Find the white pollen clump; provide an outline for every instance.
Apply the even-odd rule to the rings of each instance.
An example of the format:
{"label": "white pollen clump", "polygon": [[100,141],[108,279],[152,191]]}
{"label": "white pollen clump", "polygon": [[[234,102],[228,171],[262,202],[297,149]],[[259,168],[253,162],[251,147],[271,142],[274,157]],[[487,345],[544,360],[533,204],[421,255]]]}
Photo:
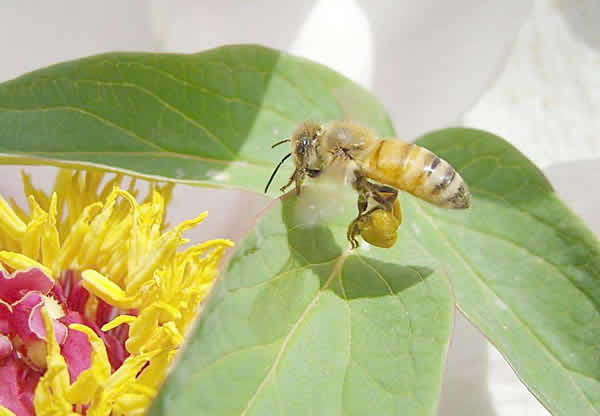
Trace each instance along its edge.
{"label": "white pollen clump", "polygon": [[349,213],[344,214],[345,208],[345,201],[347,189],[342,185],[338,183],[327,181],[306,181],[302,187],[301,193],[295,205],[295,215],[297,223],[309,225],[324,224],[335,222],[340,223],[340,218],[351,217]]}

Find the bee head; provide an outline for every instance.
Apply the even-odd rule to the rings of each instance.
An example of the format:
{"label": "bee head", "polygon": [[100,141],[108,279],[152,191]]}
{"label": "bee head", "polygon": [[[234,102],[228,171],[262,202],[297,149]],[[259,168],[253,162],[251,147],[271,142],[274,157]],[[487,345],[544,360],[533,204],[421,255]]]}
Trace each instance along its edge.
{"label": "bee head", "polygon": [[320,124],[313,122],[305,122],[299,126],[291,137],[292,151],[297,167],[310,169],[314,165],[316,156],[316,149],[318,145],[318,138],[322,132],[322,128]]}
{"label": "bee head", "polygon": [[[289,157],[293,156],[296,166],[296,170],[293,177],[302,178],[307,174],[312,177],[319,176],[321,169],[317,151],[318,143],[318,139],[323,130],[320,124],[313,122],[304,122],[295,131],[291,138],[284,139],[271,146],[275,147],[287,142],[291,142],[291,152],[284,157],[275,168],[265,188],[265,194],[274,177],[281,166]],[[297,186],[301,183],[301,179],[297,179]]]}

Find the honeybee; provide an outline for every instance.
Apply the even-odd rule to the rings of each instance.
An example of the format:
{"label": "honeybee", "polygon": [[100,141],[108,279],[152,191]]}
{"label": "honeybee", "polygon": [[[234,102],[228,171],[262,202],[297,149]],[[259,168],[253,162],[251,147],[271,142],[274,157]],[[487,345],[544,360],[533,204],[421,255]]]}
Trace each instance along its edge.
{"label": "honeybee", "polygon": [[291,151],[276,166],[265,188],[265,193],[281,165],[292,156],[296,167],[288,182],[280,189],[283,193],[293,182],[298,196],[306,176],[315,178],[331,170],[332,166],[344,166],[346,174],[345,178],[358,193],[358,215],[348,226],[347,237],[353,249],[358,247],[357,235],[361,235],[367,242],[380,247],[390,247],[396,241],[396,230],[401,222],[400,208],[397,200],[398,188],[437,206],[453,209],[465,209],[471,207],[471,195],[465,182],[450,164],[425,148],[393,138],[379,138],[367,128],[350,121],[334,121],[323,125],[313,122],[305,122],[298,126],[291,137],[275,143],[272,148],[287,142],[291,142]]}

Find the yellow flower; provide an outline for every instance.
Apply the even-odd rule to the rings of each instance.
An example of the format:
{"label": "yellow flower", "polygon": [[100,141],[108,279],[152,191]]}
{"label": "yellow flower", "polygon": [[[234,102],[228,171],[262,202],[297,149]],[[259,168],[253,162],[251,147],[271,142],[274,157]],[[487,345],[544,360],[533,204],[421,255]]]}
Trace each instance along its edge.
{"label": "yellow flower", "polygon": [[178,251],[179,247],[188,242],[181,234],[206,218],[206,212],[165,232],[165,206],[170,198],[173,185],[153,186],[141,204],[136,200],[135,181],[125,190],[118,187],[122,180],[119,174],[102,187],[102,173],[61,170],[50,196],[33,186],[28,175],[23,176],[30,214],[0,196],[0,349],[0,382],[9,380],[7,394],[0,393],[0,415],[24,414],[51,415],[142,415],[155,395],[197,312],[198,306],[212,288],[224,250],[233,244],[227,240],[213,240]]}

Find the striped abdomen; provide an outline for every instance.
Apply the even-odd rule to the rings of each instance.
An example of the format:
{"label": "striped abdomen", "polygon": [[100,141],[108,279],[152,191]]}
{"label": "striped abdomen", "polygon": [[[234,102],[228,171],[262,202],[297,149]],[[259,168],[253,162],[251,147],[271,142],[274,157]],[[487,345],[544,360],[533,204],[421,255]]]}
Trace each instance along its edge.
{"label": "striped abdomen", "polygon": [[363,172],[370,178],[376,181],[410,193],[426,201],[442,207],[458,209],[471,207],[471,195],[465,182],[449,163],[438,157],[427,149],[395,139],[382,139],[366,157],[361,164]]}

